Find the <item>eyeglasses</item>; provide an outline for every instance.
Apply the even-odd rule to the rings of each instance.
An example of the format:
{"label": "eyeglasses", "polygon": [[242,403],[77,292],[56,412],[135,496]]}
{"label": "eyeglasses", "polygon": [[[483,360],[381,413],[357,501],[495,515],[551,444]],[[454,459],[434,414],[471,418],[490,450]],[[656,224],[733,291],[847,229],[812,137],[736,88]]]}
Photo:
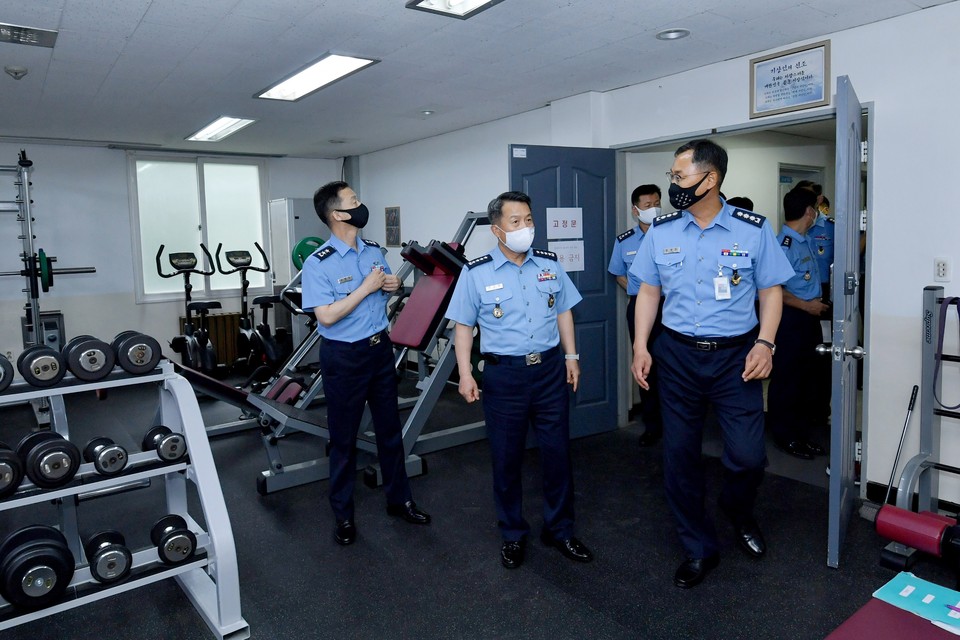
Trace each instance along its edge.
{"label": "eyeglasses", "polygon": [[667,171],[665,175],[668,177],[669,181],[673,184],[679,184],[683,180],[687,178],[699,175],[705,175],[710,173],[712,171],[707,171],[703,172],[684,175],[670,171]]}

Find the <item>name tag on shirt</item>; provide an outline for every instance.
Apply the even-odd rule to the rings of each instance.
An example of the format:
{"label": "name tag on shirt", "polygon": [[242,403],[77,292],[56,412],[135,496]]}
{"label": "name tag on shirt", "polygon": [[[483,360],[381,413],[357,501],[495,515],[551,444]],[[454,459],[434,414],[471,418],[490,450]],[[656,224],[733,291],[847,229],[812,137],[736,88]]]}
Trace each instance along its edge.
{"label": "name tag on shirt", "polygon": [[629,251],[624,254],[628,256],[633,255],[634,255],[638,252],[635,250],[633,251]]}
{"label": "name tag on shirt", "polygon": [[353,276],[344,276],[346,277],[339,278],[337,282],[339,283],[337,284],[342,284],[353,280]]}
{"label": "name tag on shirt", "polygon": [[664,248],[663,253],[664,255],[675,254],[680,253],[680,247],[673,247],[671,248]]}
{"label": "name tag on shirt", "polygon": [[504,287],[503,283],[496,283],[498,284],[489,285],[485,287],[485,291],[488,292],[502,289]]}

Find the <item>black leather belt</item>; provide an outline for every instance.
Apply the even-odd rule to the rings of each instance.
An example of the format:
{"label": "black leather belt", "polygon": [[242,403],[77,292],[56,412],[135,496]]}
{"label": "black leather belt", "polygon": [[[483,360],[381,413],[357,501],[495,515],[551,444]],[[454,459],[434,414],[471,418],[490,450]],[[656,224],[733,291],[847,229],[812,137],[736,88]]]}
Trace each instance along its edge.
{"label": "black leather belt", "polygon": [[538,365],[559,354],[560,346],[558,345],[543,352],[532,353],[520,356],[501,355],[489,353],[482,354],[482,357],[485,362],[492,365],[515,366],[525,366]]}
{"label": "black leather belt", "polygon": [[754,332],[752,331],[738,336],[726,337],[705,337],[699,338],[687,335],[676,331],[664,325],[663,330],[673,338],[682,343],[694,347],[698,350],[705,351],[710,351],[741,346],[750,342],[754,339]]}
{"label": "black leather belt", "polygon": [[326,343],[331,343],[343,346],[354,347],[359,347],[374,346],[386,341],[389,337],[387,330],[385,329],[366,338],[357,341],[351,342],[332,340],[325,340]]}

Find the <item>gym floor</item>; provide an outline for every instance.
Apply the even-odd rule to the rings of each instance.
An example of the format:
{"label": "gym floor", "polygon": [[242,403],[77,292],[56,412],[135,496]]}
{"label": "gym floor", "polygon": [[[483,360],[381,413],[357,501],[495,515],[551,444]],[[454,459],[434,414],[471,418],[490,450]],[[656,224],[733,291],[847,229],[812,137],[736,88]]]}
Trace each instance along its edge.
{"label": "gym floor", "polygon": [[[770,446],[771,467],[760,492],[757,516],[769,543],[769,556],[758,562],[739,552],[727,521],[717,517],[723,562],[700,586],[688,591],[675,588],[671,578],[682,556],[663,494],[660,445],[641,450],[635,444],[642,427],[634,423],[622,430],[573,441],[578,535],[597,555],[593,564],[574,564],[532,537],[525,564],[515,572],[502,569],[490,487],[489,454],[485,441],[428,454],[429,473],[411,480],[416,501],[435,518],[430,527],[417,527],[385,515],[382,491],[356,484],[358,543],[343,549],[334,542],[325,481],[260,496],[254,480],[267,463],[257,430],[215,437],[211,442],[238,550],[242,611],[254,638],[282,639],[331,637],[412,638],[822,638],[864,604],[894,573],[877,565],[882,542],[864,519],[852,520],[838,571],[825,566],[827,495],[823,461],[794,461]],[[200,617],[173,579],[4,631],[4,639],[68,638],[78,640],[213,638]],[[156,410],[156,389],[144,385],[111,390],[108,400],[68,395],[67,408],[72,438],[81,446],[93,436],[107,435],[126,447],[137,447]],[[80,504],[81,532],[120,529],[132,548],[149,546],[149,528],[164,512],[161,485]],[[525,512],[536,534],[541,520],[538,451],[529,450],[525,466]],[[56,507],[45,504],[3,513],[1,535],[27,524],[56,522]],[[27,406],[0,408],[0,439],[15,442],[35,424]],[[466,408],[450,388],[430,421],[463,421]],[[315,438],[295,433],[283,445],[306,460],[322,450]],[[705,445],[709,486],[717,488],[721,474],[715,434],[708,434]],[[920,561],[913,573],[952,587],[952,573],[942,565]],[[210,400],[200,404],[210,423],[236,412]],[[808,475],[814,484],[788,476]],[[708,507],[715,513],[715,488]]]}

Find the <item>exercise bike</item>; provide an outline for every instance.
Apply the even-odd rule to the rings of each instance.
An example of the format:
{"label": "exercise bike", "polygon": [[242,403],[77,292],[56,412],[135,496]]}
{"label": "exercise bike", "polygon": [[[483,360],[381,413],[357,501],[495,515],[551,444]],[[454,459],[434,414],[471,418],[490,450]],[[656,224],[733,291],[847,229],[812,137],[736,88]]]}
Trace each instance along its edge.
{"label": "exercise bike", "polygon": [[[172,350],[180,355],[183,366],[216,377],[224,373],[223,368],[218,365],[216,352],[210,340],[207,317],[210,310],[222,308],[221,303],[217,301],[203,302],[191,302],[191,293],[193,286],[190,282],[190,275],[195,274],[203,276],[213,275],[216,271],[211,267],[209,271],[197,269],[198,259],[194,252],[169,252],[168,259],[175,272],[167,274],[163,272],[161,258],[165,245],[161,244],[156,255],[157,272],[163,278],[171,278],[179,276],[184,277],[185,305],[185,318],[182,335],[176,337],[169,343]],[[202,242],[200,246],[210,265],[214,265],[214,259]],[[193,320],[194,311],[199,315],[199,325],[195,326]]]}
{"label": "exercise bike", "polygon": [[269,378],[285,361],[292,351],[292,338],[285,328],[278,328],[275,335],[271,329],[268,318],[268,312],[281,298],[275,295],[260,296],[253,299],[253,304],[259,307],[262,312],[261,321],[254,330],[255,311],[248,308],[247,298],[250,283],[247,277],[247,271],[266,273],[271,269],[269,261],[260,244],[254,243],[262,259],[263,267],[252,267],[252,256],[248,250],[225,251],[226,262],[234,269],[226,270],[221,261],[222,243],[218,245],[215,256],[217,268],[221,274],[226,275],[239,272],[241,280],[241,314],[239,332],[237,339],[237,350],[238,358],[233,366],[235,371],[251,377],[244,386]]}

